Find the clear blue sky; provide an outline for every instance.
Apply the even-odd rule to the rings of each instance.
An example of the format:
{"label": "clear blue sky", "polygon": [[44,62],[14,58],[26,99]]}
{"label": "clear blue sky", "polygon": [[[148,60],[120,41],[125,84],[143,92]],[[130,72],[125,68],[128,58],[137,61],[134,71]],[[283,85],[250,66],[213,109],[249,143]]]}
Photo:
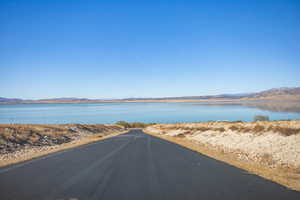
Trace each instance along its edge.
{"label": "clear blue sky", "polygon": [[103,98],[205,95],[224,93],[252,92],[277,87],[300,86],[300,0],[239,0],[176,1],[125,1],[56,0],[17,1],[13,0],[0,0],[0,96],[25,98],[72,97]]}

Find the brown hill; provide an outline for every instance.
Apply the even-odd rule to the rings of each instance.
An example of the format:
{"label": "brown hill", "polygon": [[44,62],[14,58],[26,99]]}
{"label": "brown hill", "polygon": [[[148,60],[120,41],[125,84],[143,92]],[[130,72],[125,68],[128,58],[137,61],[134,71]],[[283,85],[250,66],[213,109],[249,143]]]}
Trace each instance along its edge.
{"label": "brown hill", "polygon": [[300,96],[300,87],[296,87],[294,88],[276,88],[260,92],[253,95],[250,97],[270,97],[287,96]]}

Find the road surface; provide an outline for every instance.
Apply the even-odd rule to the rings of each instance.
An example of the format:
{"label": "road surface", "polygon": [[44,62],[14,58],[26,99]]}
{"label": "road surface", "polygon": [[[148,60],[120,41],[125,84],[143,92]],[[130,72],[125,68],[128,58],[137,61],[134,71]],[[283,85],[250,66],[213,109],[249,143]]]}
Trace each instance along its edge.
{"label": "road surface", "polygon": [[145,134],[139,130],[131,130],[129,133],[98,142],[43,157],[8,167],[0,168],[0,200],[11,200],[82,200],[151,200],[212,200],[216,199],[229,200],[266,199],[279,200],[300,199],[300,192],[291,191],[277,184],[248,173],[244,171],[207,157],[166,141]]}

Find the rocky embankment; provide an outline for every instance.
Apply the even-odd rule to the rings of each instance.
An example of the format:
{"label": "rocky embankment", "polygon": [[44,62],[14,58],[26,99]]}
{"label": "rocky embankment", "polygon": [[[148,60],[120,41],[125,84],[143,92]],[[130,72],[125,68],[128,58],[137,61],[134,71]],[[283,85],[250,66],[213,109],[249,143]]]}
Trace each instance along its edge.
{"label": "rocky embankment", "polygon": [[272,121],[250,122],[217,122],[195,123],[163,124],[159,124],[147,127],[145,131],[152,134],[161,135],[178,138],[192,142],[199,145],[205,146],[214,150],[227,153],[234,155],[237,159],[249,162],[251,161],[272,167],[286,167],[296,169],[298,169],[300,174],[300,120],[292,120],[290,121]]}
{"label": "rocky embankment", "polygon": [[93,141],[107,135],[124,131],[124,129],[120,127],[115,125],[92,124],[73,124],[51,125],[38,125],[16,124],[0,124],[0,165],[5,162],[11,160],[20,158],[21,160],[27,156],[30,157],[35,154],[51,151],[61,148],[65,145],[76,146],[84,140],[84,143],[88,143],[89,140]]}

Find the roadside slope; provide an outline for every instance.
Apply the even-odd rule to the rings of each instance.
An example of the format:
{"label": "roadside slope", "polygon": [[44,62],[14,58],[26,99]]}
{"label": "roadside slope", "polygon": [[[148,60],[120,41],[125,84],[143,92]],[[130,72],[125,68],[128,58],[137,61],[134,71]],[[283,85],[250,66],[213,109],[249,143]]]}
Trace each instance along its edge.
{"label": "roadside slope", "polygon": [[290,121],[249,122],[217,122],[195,123],[163,124],[159,124],[145,128],[146,133],[163,138],[199,152],[231,164],[262,176],[294,189],[300,191],[300,120],[292,120]]}
{"label": "roadside slope", "polygon": [[113,136],[126,132],[123,128],[115,125],[91,124],[73,124],[51,125],[11,124],[0,124],[0,166],[3,166],[27,160],[51,153],[74,147],[104,139]]}

